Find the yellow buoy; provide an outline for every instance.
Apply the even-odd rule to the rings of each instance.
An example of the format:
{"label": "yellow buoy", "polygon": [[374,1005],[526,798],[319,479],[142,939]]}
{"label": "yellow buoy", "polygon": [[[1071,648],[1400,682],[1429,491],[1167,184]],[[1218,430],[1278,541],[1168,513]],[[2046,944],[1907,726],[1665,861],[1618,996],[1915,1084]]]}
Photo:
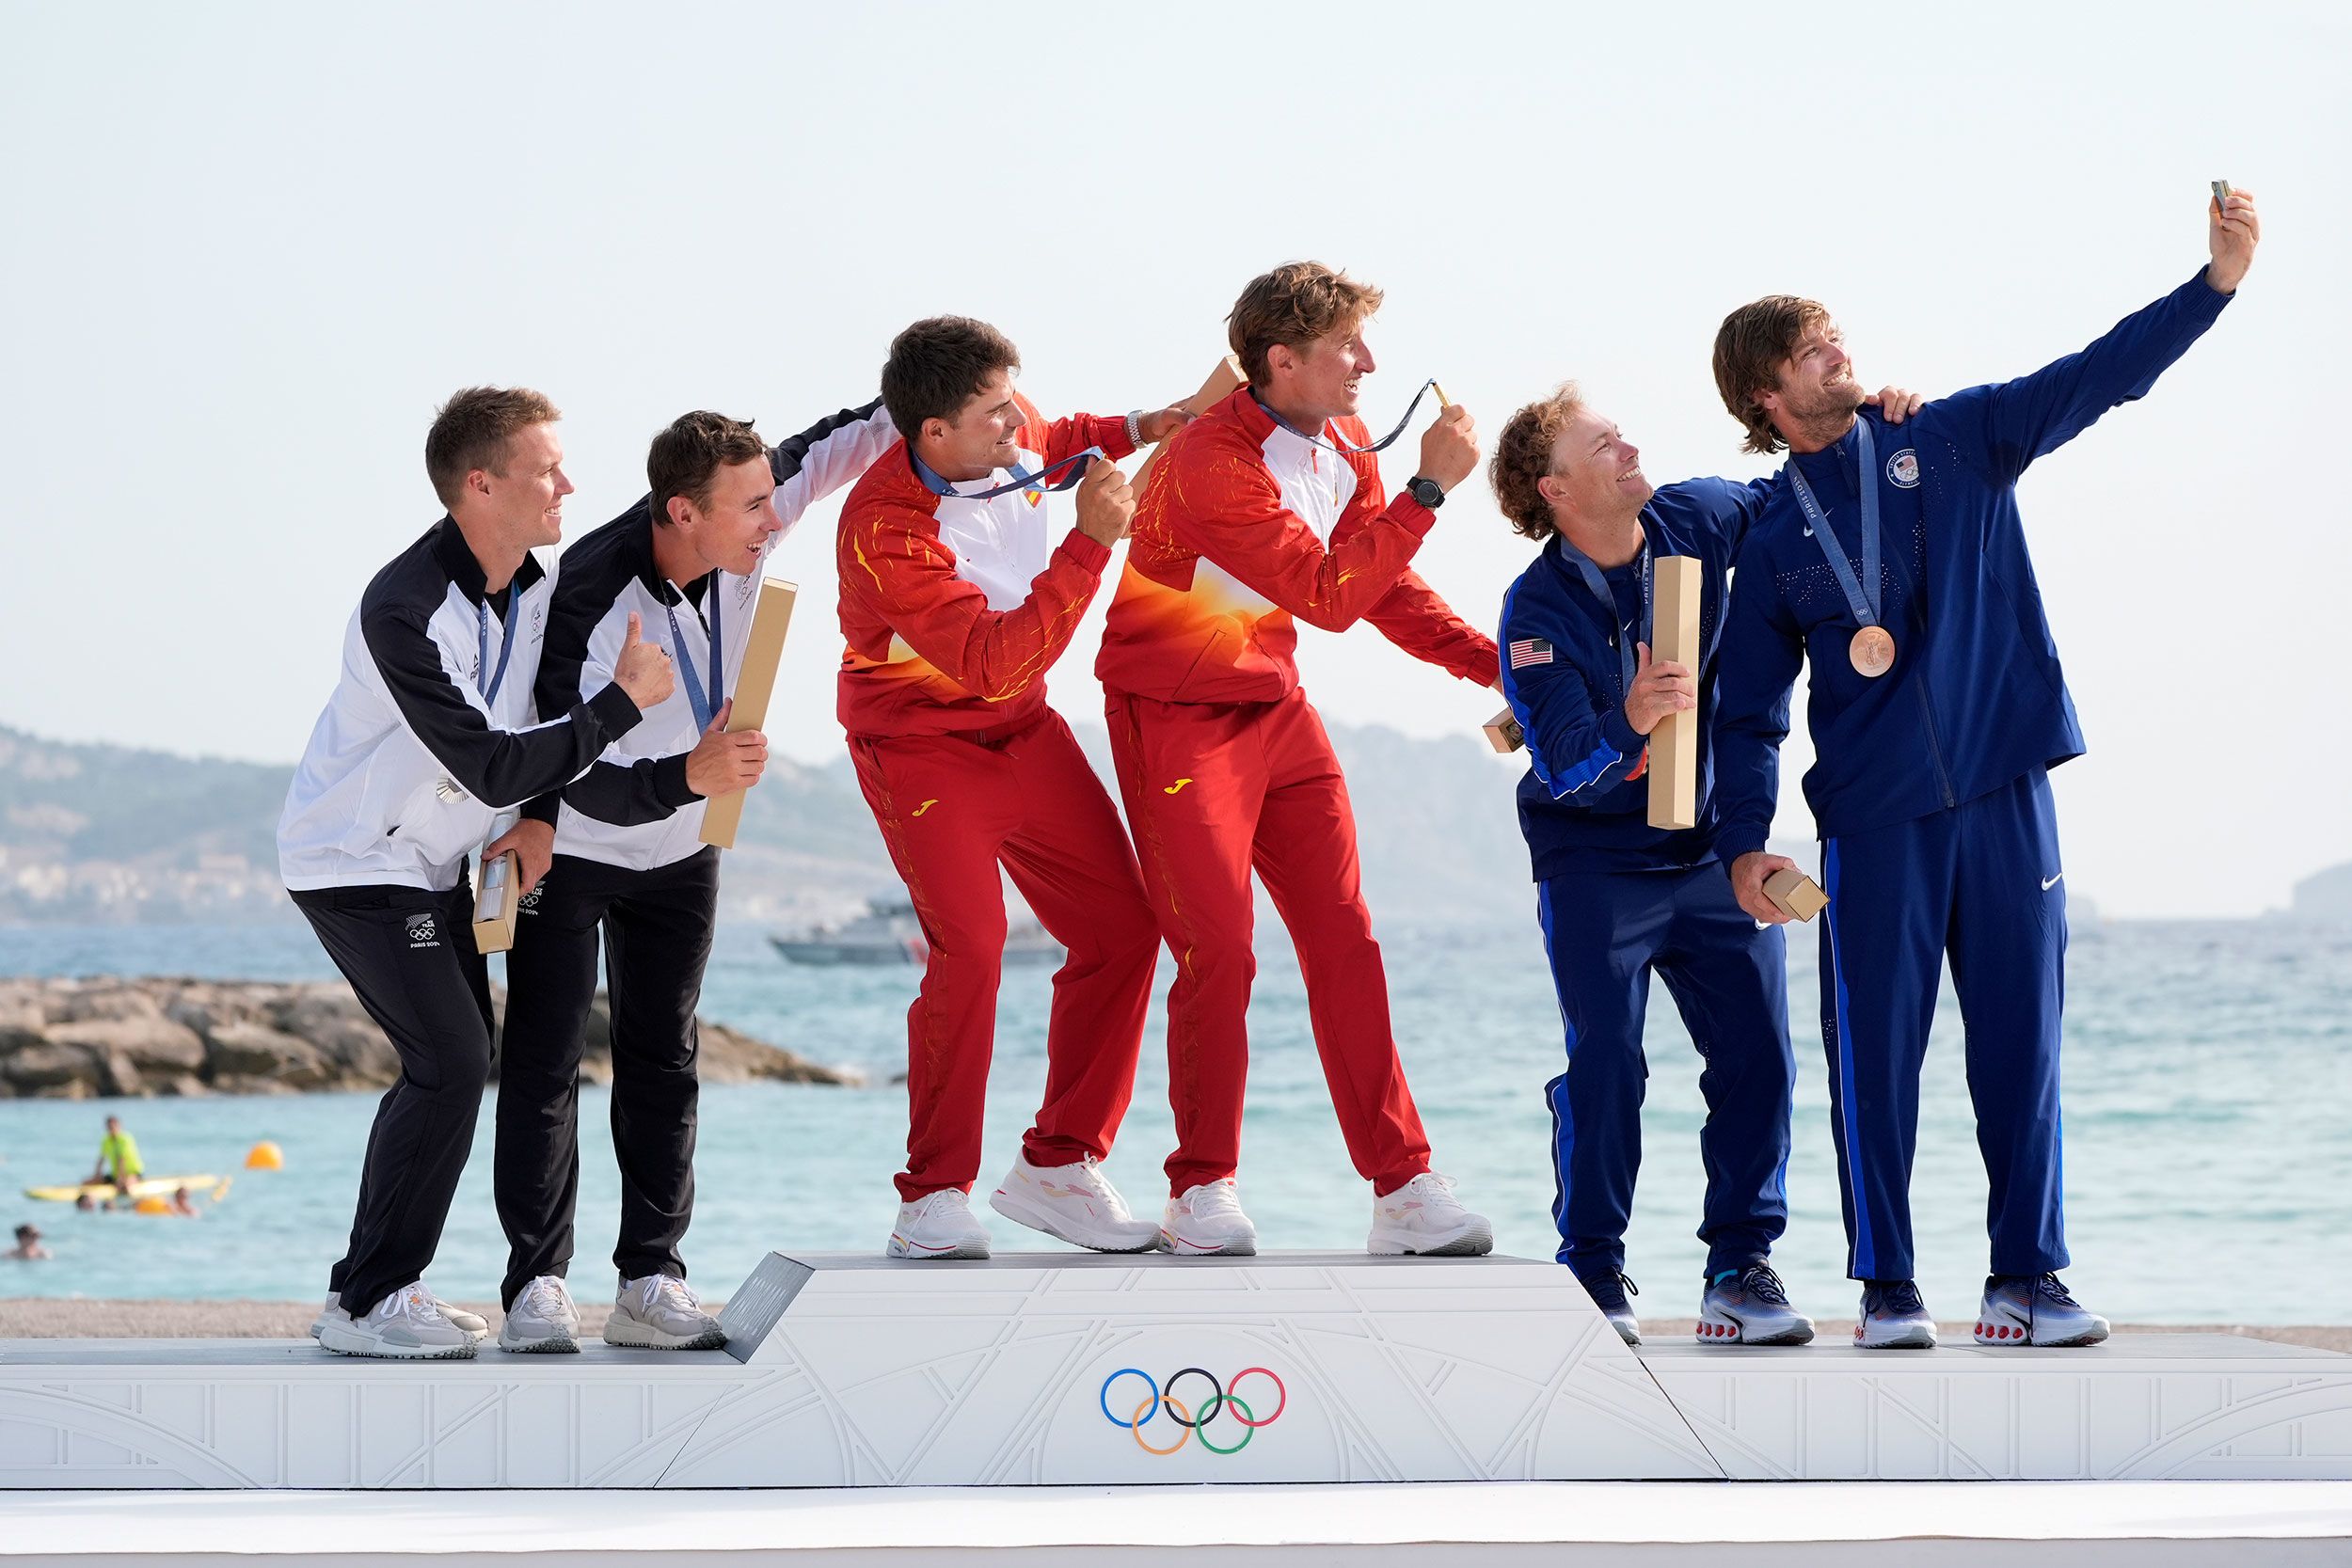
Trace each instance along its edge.
{"label": "yellow buoy", "polygon": [[284,1159],[281,1148],[276,1142],[264,1140],[254,1145],[245,1159],[245,1168],[251,1170],[283,1170]]}

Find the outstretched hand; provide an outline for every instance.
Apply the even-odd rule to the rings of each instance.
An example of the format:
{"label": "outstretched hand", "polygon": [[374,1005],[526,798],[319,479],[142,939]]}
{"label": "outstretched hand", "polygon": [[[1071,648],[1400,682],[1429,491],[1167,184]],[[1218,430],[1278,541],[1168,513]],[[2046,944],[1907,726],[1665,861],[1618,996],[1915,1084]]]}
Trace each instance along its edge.
{"label": "outstretched hand", "polygon": [[2249,268],[2260,236],[2260,222],[2251,191],[2233,189],[2226,206],[2217,199],[2208,200],[2210,264],[2206,272],[2207,282],[2223,294],[2233,293]]}
{"label": "outstretched hand", "polygon": [[1149,447],[1166,439],[1197,417],[1193,411],[1179,405],[1172,404],[1152,412],[1136,416],[1136,426],[1140,445]]}

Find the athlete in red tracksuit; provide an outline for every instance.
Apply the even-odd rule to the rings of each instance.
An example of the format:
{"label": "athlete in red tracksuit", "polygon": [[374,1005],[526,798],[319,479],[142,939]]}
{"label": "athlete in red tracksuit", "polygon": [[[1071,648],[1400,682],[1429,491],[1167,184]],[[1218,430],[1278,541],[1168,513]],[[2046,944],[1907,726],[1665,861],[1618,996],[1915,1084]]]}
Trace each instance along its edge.
{"label": "athlete in red tracksuit", "polygon": [[1110,463],[1080,460],[1079,527],[1058,531],[1053,467],[1093,447],[1114,458],[1133,451],[1138,426],[1155,435],[1184,416],[1075,417],[1048,423],[1011,388],[1012,346],[982,324],[945,317],[910,327],[894,345],[882,389],[903,440],[879,457],[847,500],[838,533],[841,626],[846,639],[837,699],[860,784],[914,905],[930,951],[919,996],[909,1012],[910,1150],[889,1254],[909,1258],[987,1257],[988,1236],[964,1203],[978,1168],[1006,917],[999,865],[1070,957],[1054,980],[1044,1100],[1014,1169],[991,1201],[1009,1217],[1097,1250],[1145,1250],[1156,1242],[1157,1226],[1134,1219],[1094,1164],[1105,1156],[1129,1101],[1156,956],[1156,930],[1114,806],[1062,720],[1045,705],[1044,673],[1068,644],[1133,510],[1123,479]]}
{"label": "athlete in red tracksuit", "polygon": [[[1423,499],[1386,500],[1377,467],[1363,425],[1353,415],[1357,380],[1374,367],[1359,328],[1379,294],[1324,268],[1300,262],[1255,281],[1235,309],[1232,339],[1252,383],[1212,408],[1168,447],[1147,483],[1098,661],[1120,783],[1152,901],[1179,969],[1168,997],[1170,1094],[1179,1145],[1166,1164],[1172,1194],[1163,1241],[1178,1252],[1252,1252],[1256,1238],[1234,1196],[1248,1054],[1245,1016],[1253,974],[1251,871],[1257,871],[1291,932],[1302,965],[1315,1040],[1352,1160],[1375,1192],[1375,1252],[1486,1252],[1492,1228],[1453,1200],[1445,1179],[1429,1175],[1430,1151],[1392,1040],[1384,969],[1360,890],[1353,818],[1338,761],[1297,678],[1295,618],[1334,632],[1367,619],[1405,651],[1481,685],[1497,680],[1497,650],[1407,567],[1435,516]],[[1425,474],[1439,449],[1447,483],[1458,483],[1477,462],[1467,414],[1450,409],[1423,445]]]}

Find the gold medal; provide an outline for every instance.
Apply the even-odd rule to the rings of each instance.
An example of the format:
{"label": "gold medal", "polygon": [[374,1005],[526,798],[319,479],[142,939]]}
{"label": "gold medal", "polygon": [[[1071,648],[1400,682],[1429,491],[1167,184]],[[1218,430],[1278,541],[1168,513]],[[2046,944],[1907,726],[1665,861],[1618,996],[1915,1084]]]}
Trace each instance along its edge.
{"label": "gold medal", "polygon": [[1867,626],[1856,631],[1850,644],[1850,658],[1853,668],[1865,677],[1876,678],[1884,674],[1891,669],[1896,657],[1896,645],[1892,637],[1882,626]]}

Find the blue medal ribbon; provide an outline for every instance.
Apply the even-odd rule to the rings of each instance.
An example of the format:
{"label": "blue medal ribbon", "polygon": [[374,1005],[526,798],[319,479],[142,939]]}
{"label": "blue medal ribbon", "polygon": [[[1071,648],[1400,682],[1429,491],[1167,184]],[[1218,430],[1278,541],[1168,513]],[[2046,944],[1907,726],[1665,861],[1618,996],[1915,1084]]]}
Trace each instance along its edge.
{"label": "blue medal ribbon", "polygon": [[1292,424],[1251,390],[1251,396],[1261,409],[1281,428],[1315,445],[1343,455],[1375,453],[1385,450],[1398,439],[1410,422],[1421,401],[1437,384],[1434,377],[1422,384],[1395,427],[1388,435],[1370,444],[1361,446],[1334,441],[1321,435],[1309,433]]}
{"label": "blue medal ribbon", "polygon": [[1882,590],[1882,547],[1880,532],[1880,501],[1874,440],[1869,421],[1857,418],[1863,572],[1863,580],[1858,580],[1841,545],[1829,528],[1826,514],[1792,457],[1786,468],[1804,515],[1834,573],[1856,620],[1865,627],[1880,626],[1880,596]]}
{"label": "blue medal ribbon", "polygon": [[1586,585],[1603,608],[1610,629],[1610,641],[1618,651],[1621,673],[1620,701],[1629,696],[1638,670],[1634,641],[1652,641],[1654,618],[1652,549],[1645,531],[1638,559],[1640,573],[1641,604],[1638,639],[1625,635],[1619,624],[1616,604],[1600,567],[1568,541],[1564,533],[1556,535],[1562,554],[1575,565]]}
{"label": "blue medal ribbon", "polygon": [[477,686],[486,707],[493,707],[510,658],[516,633],[519,597],[519,582],[511,582],[507,594],[506,608],[503,617],[503,639],[495,672],[491,671],[488,658],[490,612],[486,599],[478,602],[478,626]]}
{"label": "blue medal ribbon", "polygon": [[683,683],[694,715],[698,733],[707,730],[720,705],[723,691],[721,588],[714,580],[707,593],[708,648],[706,674],[708,694],[697,687],[691,663],[685,652],[685,641],[673,607],[665,604],[674,655],[685,667]]}
{"label": "blue medal ribbon", "polygon": [[932,493],[950,499],[986,499],[1017,491],[1033,490],[1051,494],[1073,487],[1084,476],[1089,459],[1107,459],[1107,453],[1098,446],[1091,446],[1046,467],[1032,476],[1016,462],[1007,466],[1007,471],[1014,477],[1008,482],[981,491],[964,492],[956,490],[909,449],[909,458],[918,478]]}

